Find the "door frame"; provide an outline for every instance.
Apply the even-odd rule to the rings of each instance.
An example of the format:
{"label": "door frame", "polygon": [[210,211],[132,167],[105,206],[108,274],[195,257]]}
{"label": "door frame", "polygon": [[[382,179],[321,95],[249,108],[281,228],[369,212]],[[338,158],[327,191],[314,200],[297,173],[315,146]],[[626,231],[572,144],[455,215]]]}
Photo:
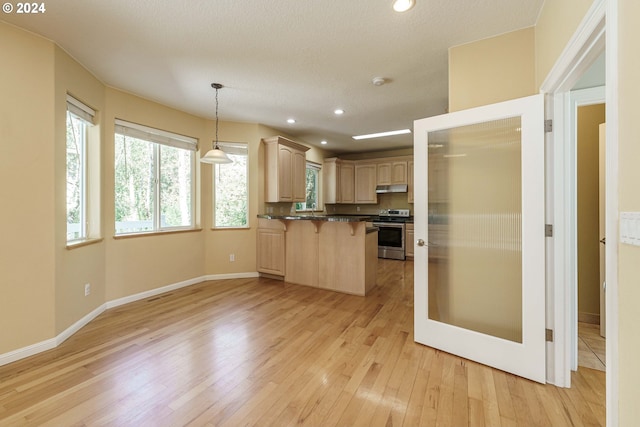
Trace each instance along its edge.
{"label": "door frame", "polygon": [[576,371],[578,367],[578,287],[577,264],[578,251],[577,240],[577,224],[578,220],[577,203],[577,119],[578,107],[606,103],[606,90],[604,86],[578,90],[564,93],[564,116],[569,126],[564,126],[565,135],[564,140],[565,165],[567,174],[572,173],[566,183],[570,190],[564,193],[568,195],[564,202],[567,215],[567,223],[571,225],[571,230],[567,230],[567,236],[570,236],[568,253],[569,257],[565,266],[567,273],[565,277],[565,283],[569,286],[571,309],[570,327],[571,331],[569,336],[571,341],[570,360],[571,371]]}
{"label": "door frame", "polygon": [[571,248],[571,229],[575,226],[568,217],[568,197],[564,197],[570,189],[571,170],[566,170],[567,152],[565,128],[570,124],[566,115],[565,96],[598,56],[606,49],[606,157],[607,161],[606,182],[606,235],[608,244],[606,248],[606,263],[612,267],[606,271],[607,291],[606,312],[608,312],[606,350],[606,413],[607,425],[618,425],[618,279],[617,275],[618,253],[618,76],[618,0],[595,0],[540,88],[541,92],[547,94],[547,119],[553,119],[553,131],[547,134],[546,146],[547,150],[546,186],[547,190],[547,223],[554,225],[554,236],[547,243],[547,326],[554,331],[554,342],[547,343],[547,381],[560,387],[571,387],[571,315],[574,299],[571,286],[564,280],[572,275],[571,257],[576,257]]}

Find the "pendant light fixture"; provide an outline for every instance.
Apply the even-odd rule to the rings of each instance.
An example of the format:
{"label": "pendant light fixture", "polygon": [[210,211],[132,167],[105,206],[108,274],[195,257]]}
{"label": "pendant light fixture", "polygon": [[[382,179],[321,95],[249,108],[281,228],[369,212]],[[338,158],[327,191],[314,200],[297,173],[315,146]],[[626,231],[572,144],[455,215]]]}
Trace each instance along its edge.
{"label": "pendant light fixture", "polygon": [[218,128],[219,124],[218,113],[218,93],[219,89],[223,88],[223,85],[219,83],[212,83],[211,85],[215,90],[215,100],[216,104],[215,117],[215,139],[212,144],[212,149],[207,152],[200,160],[203,163],[215,164],[219,164],[232,163],[233,162],[222,149],[221,150],[218,144]]}

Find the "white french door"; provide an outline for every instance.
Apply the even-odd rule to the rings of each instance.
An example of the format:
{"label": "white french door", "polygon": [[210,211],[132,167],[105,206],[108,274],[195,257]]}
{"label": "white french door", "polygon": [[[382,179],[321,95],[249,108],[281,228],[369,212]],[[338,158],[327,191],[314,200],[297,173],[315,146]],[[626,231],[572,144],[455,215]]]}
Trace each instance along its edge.
{"label": "white french door", "polygon": [[542,94],[419,120],[414,122],[415,254],[415,341],[539,382],[545,382],[545,296],[544,177],[544,99]]}

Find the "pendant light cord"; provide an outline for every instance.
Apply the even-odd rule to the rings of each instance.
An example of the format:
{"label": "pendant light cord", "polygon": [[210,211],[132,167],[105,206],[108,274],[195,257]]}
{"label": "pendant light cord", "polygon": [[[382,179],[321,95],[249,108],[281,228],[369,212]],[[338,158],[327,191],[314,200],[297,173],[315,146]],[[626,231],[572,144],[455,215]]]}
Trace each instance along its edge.
{"label": "pendant light cord", "polygon": [[214,149],[219,149],[218,144],[218,92],[219,88],[215,87],[215,103],[216,107],[215,112],[216,121],[215,126],[215,142]]}

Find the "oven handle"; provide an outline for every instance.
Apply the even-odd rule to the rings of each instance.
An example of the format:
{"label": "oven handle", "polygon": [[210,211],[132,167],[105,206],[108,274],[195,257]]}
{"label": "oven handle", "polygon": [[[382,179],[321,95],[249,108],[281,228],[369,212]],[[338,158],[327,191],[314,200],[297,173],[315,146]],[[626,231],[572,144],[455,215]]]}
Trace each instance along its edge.
{"label": "oven handle", "polygon": [[392,228],[405,228],[405,224],[390,223],[386,223],[374,222],[372,225],[379,228],[381,227]]}

